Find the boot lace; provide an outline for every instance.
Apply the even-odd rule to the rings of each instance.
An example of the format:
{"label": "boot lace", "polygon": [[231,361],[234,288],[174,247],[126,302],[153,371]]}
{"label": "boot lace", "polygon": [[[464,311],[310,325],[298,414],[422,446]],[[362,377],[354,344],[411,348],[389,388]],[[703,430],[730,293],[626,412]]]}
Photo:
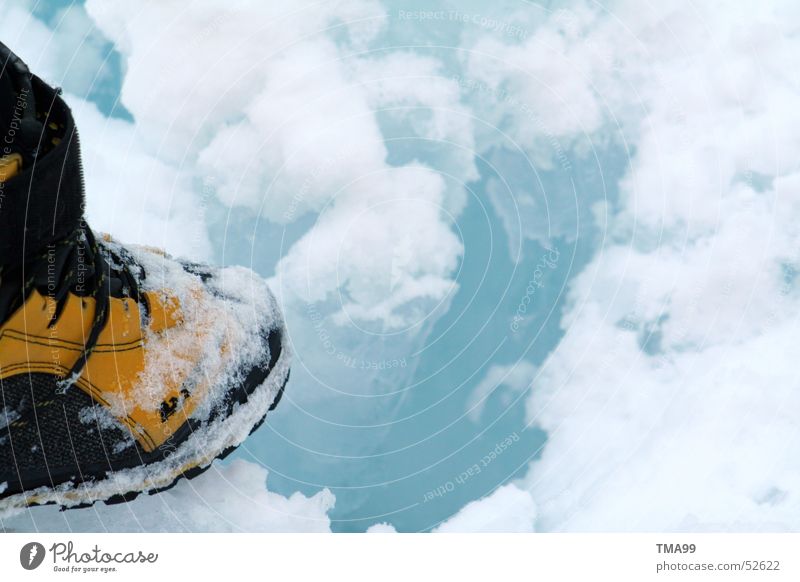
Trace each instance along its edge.
{"label": "boot lace", "polygon": [[17,266],[0,266],[0,321],[4,321],[28,300],[34,289],[55,301],[55,305],[47,328],[53,329],[58,323],[71,293],[84,298],[92,298],[95,302],[95,310],[91,326],[80,355],[72,367],[58,382],[58,391],[62,393],[69,389],[79,378],[96,346],[100,335],[107,325],[110,312],[111,298],[132,298],[142,307],[143,325],[149,313],[146,296],[140,289],[140,283],[146,276],[144,268],[136,262],[128,252],[116,245],[107,245],[98,241],[89,227],[83,224],[66,238],[48,247],[38,256],[25,264]]}

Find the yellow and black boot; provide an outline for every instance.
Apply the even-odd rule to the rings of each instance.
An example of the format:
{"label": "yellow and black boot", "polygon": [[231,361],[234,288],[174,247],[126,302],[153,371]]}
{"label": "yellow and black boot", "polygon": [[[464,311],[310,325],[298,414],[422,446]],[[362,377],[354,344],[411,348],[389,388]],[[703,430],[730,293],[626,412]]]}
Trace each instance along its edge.
{"label": "yellow and black boot", "polygon": [[0,517],[29,505],[54,503],[66,507],[127,500],[142,492],[155,492],[169,487],[183,476],[192,477],[239,445],[278,403],[290,372],[282,316],[265,282],[247,268],[214,268],[177,260],[155,249],[122,245],[107,236],[96,236],[83,221],[83,181],[77,135],[69,109],[56,91],[35,76],[4,45],[0,44],[0,141],[0,201]]}

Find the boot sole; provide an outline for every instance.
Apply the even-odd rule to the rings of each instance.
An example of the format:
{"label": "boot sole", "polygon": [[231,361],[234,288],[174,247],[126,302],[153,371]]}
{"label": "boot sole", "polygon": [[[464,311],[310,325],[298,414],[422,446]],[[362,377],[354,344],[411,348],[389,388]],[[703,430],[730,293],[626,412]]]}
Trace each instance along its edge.
{"label": "boot sole", "polygon": [[40,487],[31,491],[18,493],[0,500],[0,519],[5,519],[31,506],[57,504],[64,510],[90,507],[98,502],[113,505],[134,500],[142,493],[154,494],[170,490],[183,478],[191,480],[208,470],[215,459],[223,459],[232,453],[245,439],[262,425],[269,411],[274,409],[280,400],[289,377],[289,365],[291,357],[283,330],[280,356],[264,381],[233,405],[233,410],[228,414],[212,421],[200,431],[191,434],[168,458],[144,465],[112,472],[102,479],[97,479],[76,484],[70,482],[51,487]]}

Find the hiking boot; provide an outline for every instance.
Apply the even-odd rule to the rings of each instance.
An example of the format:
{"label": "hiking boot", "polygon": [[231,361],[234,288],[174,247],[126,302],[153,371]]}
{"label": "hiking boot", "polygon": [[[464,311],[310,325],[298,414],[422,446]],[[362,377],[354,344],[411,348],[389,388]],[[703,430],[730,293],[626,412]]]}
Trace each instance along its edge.
{"label": "hiking boot", "polygon": [[0,463],[0,517],[25,506],[54,503],[66,507],[82,506],[101,500],[110,503],[129,500],[141,492],[156,492],[172,486],[179,478],[195,476],[237,447],[278,403],[289,375],[289,357],[281,313],[264,280],[248,269],[237,267],[215,268],[176,259],[157,249],[122,244],[105,235],[98,236],[82,221],[83,183],[77,135],[71,113],[57,91],[29,73],[25,65],[0,43],[0,134],[13,135],[11,151],[0,146]]}

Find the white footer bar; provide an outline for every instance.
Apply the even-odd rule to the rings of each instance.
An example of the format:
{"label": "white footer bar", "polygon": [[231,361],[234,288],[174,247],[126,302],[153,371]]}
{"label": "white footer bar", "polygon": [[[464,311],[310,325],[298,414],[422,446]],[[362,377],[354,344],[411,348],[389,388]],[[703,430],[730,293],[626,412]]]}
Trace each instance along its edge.
{"label": "white footer bar", "polygon": [[154,580],[242,582],[253,580],[439,581],[464,581],[611,580],[615,581],[672,580],[800,580],[800,534],[461,534],[441,535],[419,534],[384,535],[258,534],[0,534],[0,570],[3,580],[130,580],[140,582]]}

